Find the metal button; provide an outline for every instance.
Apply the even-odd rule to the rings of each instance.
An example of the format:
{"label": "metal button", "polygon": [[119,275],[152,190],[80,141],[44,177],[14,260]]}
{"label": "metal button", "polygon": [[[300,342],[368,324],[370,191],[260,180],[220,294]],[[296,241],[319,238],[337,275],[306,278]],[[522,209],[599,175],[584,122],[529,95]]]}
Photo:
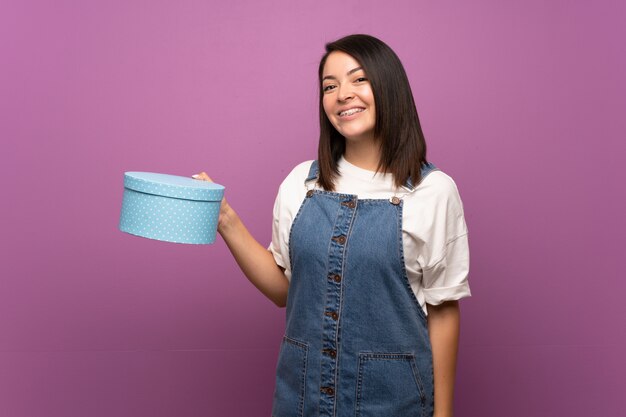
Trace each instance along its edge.
{"label": "metal button", "polygon": [[391,203],[395,205],[399,205],[401,201],[397,196],[393,196],[390,200]]}
{"label": "metal button", "polygon": [[342,275],[335,274],[333,276],[332,274],[330,278],[334,281],[338,283],[341,282],[342,277],[340,276]]}
{"label": "metal button", "polygon": [[340,203],[342,204],[342,205],[350,208],[353,209],[356,207],[356,202],[354,200],[350,200],[350,201]]}
{"label": "metal button", "polygon": [[321,392],[322,392],[328,395],[334,395],[334,389],[331,387],[321,387]]}
{"label": "metal button", "polygon": [[346,241],[346,237],[342,235],[339,236],[335,237],[334,237],[331,239],[338,243],[342,245],[345,244]]}
{"label": "metal button", "polygon": [[331,358],[335,359],[337,355],[336,350],[330,349],[324,349],[324,353],[328,354]]}
{"label": "metal button", "polygon": [[308,190],[306,194],[306,197],[309,198],[313,195],[314,191],[312,190]]}
{"label": "metal button", "polygon": [[338,314],[335,312],[334,311],[332,312],[327,311],[326,313],[325,311],[325,315],[331,317],[334,321],[338,320]]}

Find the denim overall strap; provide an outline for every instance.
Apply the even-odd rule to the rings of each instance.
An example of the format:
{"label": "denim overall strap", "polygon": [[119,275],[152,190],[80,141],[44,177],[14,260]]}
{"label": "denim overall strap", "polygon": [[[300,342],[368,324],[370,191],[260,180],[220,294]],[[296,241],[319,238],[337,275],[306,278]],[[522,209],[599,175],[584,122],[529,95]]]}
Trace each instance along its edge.
{"label": "denim overall strap", "polygon": [[[422,182],[427,175],[436,170],[438,170],[434,164],[429,162],[427,162],[421,165],[421,173],[420,173]],[[414,186],[412,182],[411,178],[408,178],[405,183],[404,187],[408,189],[409,191],[413,191],[416,187],[418,184]]]}
{"label": "denim overall strap", "polygon": [[316,180],[319,176],[319,165],[317,160],[314,160],[311,165],[309,171],[309,172],[305,181],[305,184],[313,180]]}
{"label": "denim overall strap", "polygon": [[[353,195],[337,193],[314,189],[310,191],[302,203],[291,227],[289,253],[292,271],[286,310],[286,329],[279,354],[272,417],[409,417],[413,416],[432,417],[433,408],[432,355],[425,316],[410,287],[405,269],[402,239],[402,200],[360,199]],[[313,163],[308,181],[316,178],[317,168]]]}

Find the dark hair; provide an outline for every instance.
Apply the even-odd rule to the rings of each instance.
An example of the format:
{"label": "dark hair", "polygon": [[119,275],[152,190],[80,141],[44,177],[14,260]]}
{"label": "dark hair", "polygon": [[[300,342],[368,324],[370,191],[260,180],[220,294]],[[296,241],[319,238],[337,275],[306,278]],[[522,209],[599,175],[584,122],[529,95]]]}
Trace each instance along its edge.
{"label": "dark hair", "polygon": [[328,56],[335,51],[341,51],[351,56],[360,64],[370,81],[375,103],[375,123],[374,134],[381,142],[381,158],[379,162],[378,171],[393,173],[395,185],[402,186],[408,178],[415,185],[421,181],[420,169],[422,164],[426,163],[426,145],[409,82],[405,71],[398,57],[388,45],[374,37],[362,34],[356,34],[344,37],[326,45],[326,52],[322,58],[318,69],[320,94],[319,103],[320,136],[318,152],[318,159],[320,176],[318,182],[326,190],[334,190],[334,180],[339,173],[337,163],[345,151],[345,139],[330,122],[324,111],[322,81],[324,66]]}

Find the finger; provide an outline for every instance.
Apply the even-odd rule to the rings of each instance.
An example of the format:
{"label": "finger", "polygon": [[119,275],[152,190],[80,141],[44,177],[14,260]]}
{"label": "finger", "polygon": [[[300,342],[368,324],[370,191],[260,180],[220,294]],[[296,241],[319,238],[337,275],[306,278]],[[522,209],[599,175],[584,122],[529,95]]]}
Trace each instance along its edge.
{"label": "finger", "polygon": [[213,182],[211,178],[204,172],[202,172],[198,174],[192,175],[192,178],[206,181]]}

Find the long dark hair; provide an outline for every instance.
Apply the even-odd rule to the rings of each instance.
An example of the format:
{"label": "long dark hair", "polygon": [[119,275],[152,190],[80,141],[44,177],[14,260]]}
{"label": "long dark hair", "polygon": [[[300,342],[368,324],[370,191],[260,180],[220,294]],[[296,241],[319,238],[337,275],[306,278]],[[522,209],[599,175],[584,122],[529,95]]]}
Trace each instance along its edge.
{"label": "long dark hair", "polygon": [[330,122],[324,111],[322,83],[323,69],[328,56],[335,51],[341,51],[353,57],[361,66],[370,82],[374,97],[376,113],[374,136],[381,141],[381,158],[379,162],[378,171],[393,173],[395,185],[399,187],[404,184],[407,179],[411,179],[412,184],[418,184],[421,179],[420,171],[422,163],[426,163],[426,145],[409,82],[405,71],[398,57],[390,47],[377,38],[362,33],[344,37],[326,45],[326,52],[322,58],[319,67],[319,107],[320,135],[318,153],[318,159],[320,176],[318,182],[326,190],[334,191],[334,180],[339,173],[337,163],[345,151],[345,139]]}

